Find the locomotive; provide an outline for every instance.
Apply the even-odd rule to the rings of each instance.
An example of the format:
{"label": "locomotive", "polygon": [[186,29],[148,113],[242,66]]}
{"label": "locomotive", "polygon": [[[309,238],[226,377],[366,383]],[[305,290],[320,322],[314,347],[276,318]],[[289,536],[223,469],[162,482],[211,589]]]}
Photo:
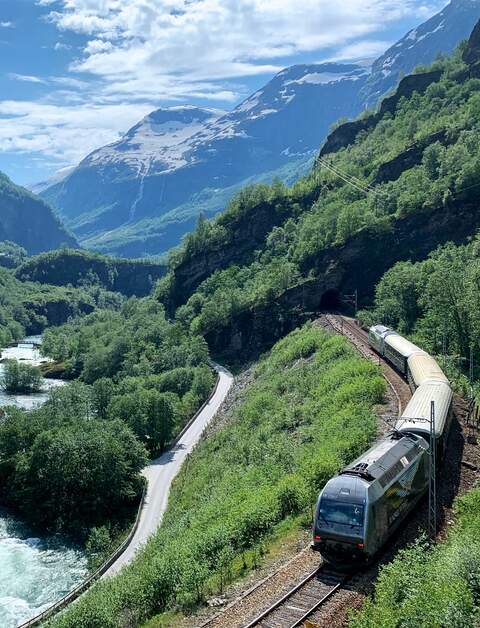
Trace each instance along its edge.
{"label": "locomotive", "polygon": [[369,344],[408,380],[413,396],[396,423],[393,431],[327,482],[318,499],[313,526],[313,548],[321,553],[325,560],[340,568],[369,562],[398,528],[426,492],[429,485],[429,453],[431,434],[431,401],[435,403],[434,430],[438,461],[442,461],[452,417],[453,395],[447,378],[433,357],[388,327],[377,325],[369,329]]}

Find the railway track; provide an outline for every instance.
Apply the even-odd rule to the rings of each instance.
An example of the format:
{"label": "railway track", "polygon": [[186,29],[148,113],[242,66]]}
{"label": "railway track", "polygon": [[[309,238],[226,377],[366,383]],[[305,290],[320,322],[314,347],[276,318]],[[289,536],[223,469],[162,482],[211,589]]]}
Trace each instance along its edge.
{"label": "railway track", "polygon": [[291,589],[282,597],[243,627],[246,628],[294,628],[303,626],[306,621],[349,580],[350,576],[339,573],[326,566],[322,565],[311,573]]}
{"label": "railway track", "polygon": [[[347,590],[359,574],[355,575],[348,575],[337,572],[328,565],[322,564],[289,589],[282,597],[278,599],[247,623],[240,624],[234,623],[230,624],[247,628],[292,628],[303,627],[308,619],[315,620],[325,604],[330,600],[341,590]],[[346,336],[363,356],[379,364],[396,400],[396,404],[399,416],[411,397],[411,392],[407,383],[384,361],[370,347],[367,334],[351,319],[337,314],[328,314],[321,317],[334,332]],[[202,624],[202,628],[212,625],[231,625],[215,623],[222,617],[222,613]],[[248,595],[261,588],[261,584],[251,590]]]}

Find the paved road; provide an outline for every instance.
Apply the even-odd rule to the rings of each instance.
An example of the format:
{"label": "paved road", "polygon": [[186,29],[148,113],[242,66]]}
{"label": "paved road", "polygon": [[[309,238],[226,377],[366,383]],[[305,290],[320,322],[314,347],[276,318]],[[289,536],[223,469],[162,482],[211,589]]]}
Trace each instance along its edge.
{"label": "paved road", "polygon": [[115,574],[133,559],[138,549],[156,530],[160,524],[167,505],[168,497],[172,481],[178,473],[187,454],[191,452],[198,441],[204,429],[214,416],[225,398],[233,382],[233,376],[225,369],[218,365],[214,365],[219,375],[219,383],[213,396],[197,418],[180,439],[177,445],[149,464],[142,472],[148,481],[147,493],[138,528],[129,546],[101,577],[105,578]]}

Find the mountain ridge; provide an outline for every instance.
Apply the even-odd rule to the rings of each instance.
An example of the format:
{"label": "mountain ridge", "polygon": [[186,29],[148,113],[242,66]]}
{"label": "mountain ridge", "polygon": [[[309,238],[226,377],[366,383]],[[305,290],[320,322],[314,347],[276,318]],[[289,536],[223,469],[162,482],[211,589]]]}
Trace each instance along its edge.
{"label": "mountain ridge", "polygon": [[[270,182],[276,177],[291,183],[305,173],[332,125],[342,118],[354,118],[365,108],[374,104],[397,84],[402,72],[408,72],[420,62],[432,62],[439,51],[450,53],[463,37],[467,37],[480,15],[480,0],[453,0],[442,11],[408,33],[373,63],[372,71],[362,63],[333,62],[292,66],[281,71],[264,86],[225,115],[214,115],[177,143],[169,145],[170,135],[161,150],[144,153],[142,158],[131,164],[128,146],[137,145],[142,121],[133,127],[117,142],[93,152],[65,179],[41,193],[52,204],[84,245],[101,252],[137,256],[161,254],[180,242],[182,235],[191,230],[200,213],[211,216],[224,209],[231,195],[246,184],[261,181]],[[121,148],[112,154],[112,146]]]}

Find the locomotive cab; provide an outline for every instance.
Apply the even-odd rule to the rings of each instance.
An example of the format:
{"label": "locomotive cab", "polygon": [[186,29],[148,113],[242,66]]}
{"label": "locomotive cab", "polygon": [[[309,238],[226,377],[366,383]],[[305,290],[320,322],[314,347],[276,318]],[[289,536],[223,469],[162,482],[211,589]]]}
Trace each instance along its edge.
{"label": "locomotive cab", "polygon": [[328,562],[345,565],[354,564],[365,561],[365,536],[367,512],[367,499],[368,483],[361,478],[347,474],[342,474],[331,479],[326,485],[321,493],[317,504],[314,528],[313,549],[320,552]]}
{"label": "locomotive cab", "polygon": [[380,549],[423,495],[428,485],[428,467],[427,463],[428,445],[424,439],[414,434],[404,434],[394,431],[354,461],[335,477],[328,481],[319,497],[313,530],[313,548],[321,553],[327,562],[331,563],[338,569],[350,569],[369,562]]}

